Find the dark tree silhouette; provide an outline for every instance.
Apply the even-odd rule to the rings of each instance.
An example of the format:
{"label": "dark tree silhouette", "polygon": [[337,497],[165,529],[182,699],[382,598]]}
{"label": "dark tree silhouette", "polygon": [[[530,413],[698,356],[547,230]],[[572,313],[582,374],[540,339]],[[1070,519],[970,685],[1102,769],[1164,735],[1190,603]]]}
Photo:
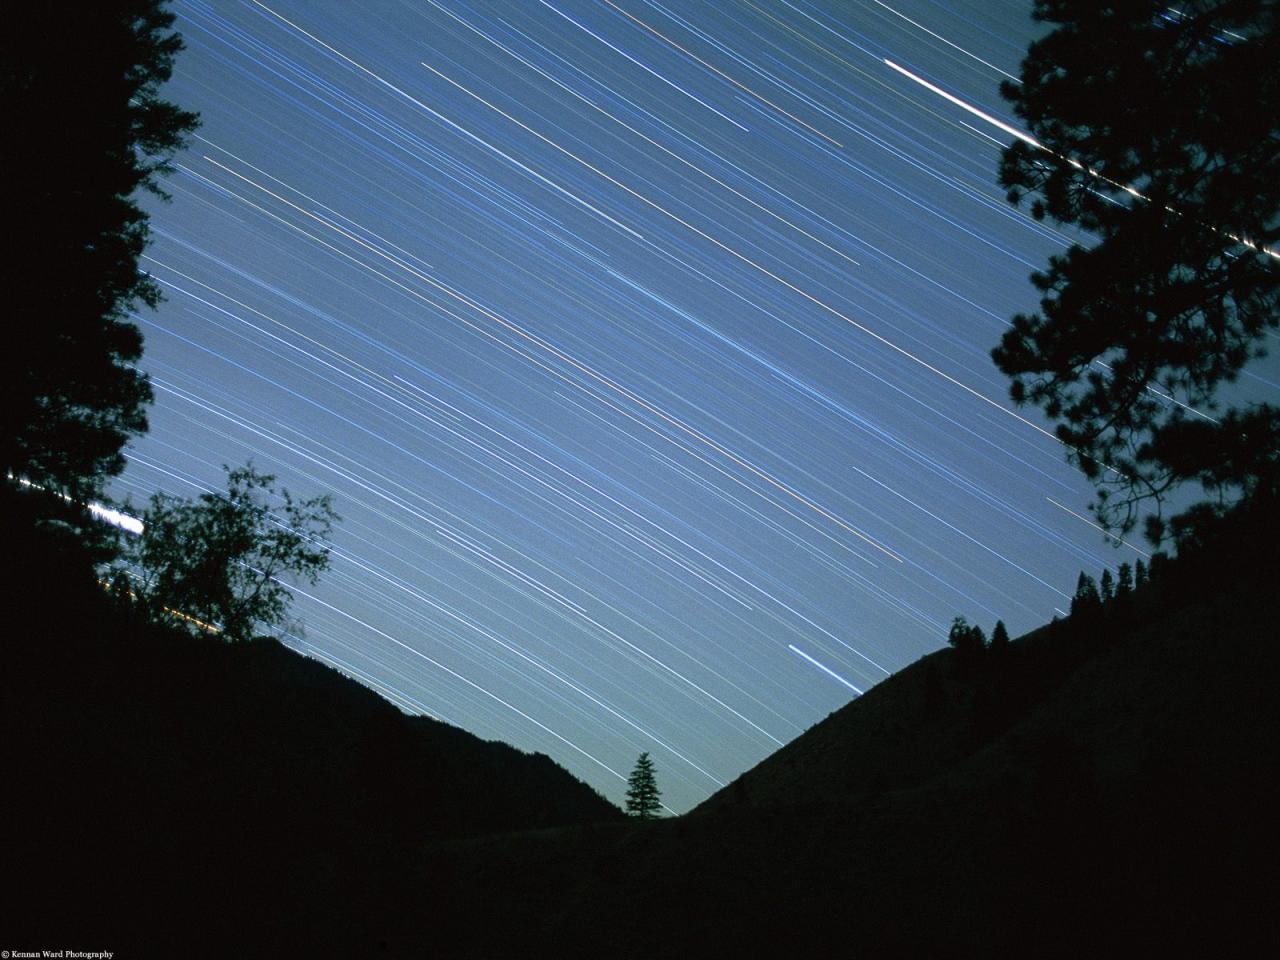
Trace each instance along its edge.
{"label": "dark tree silhouette", "polygon": [[128,314],[140,302],[153,307],[160,298],[159,288],[137,265],[148,240],[147,215],[133,200],[139,190],[163,196],[158,182],[198,118],[158,97],[182,45],[160,0],[114,0],[80,5],[20,3],[7,10],[0,36],[0,114],[3,118],[5,147],[0,152],[0,176],[5,184],[7,233],[3,287],[10,340],[0,359],[0,475],[11,474],[80,503],[101,497],[104,482],[123,468],[122,446],[146,428],[145,408],[152,395],[145,376],[133,366],[141,354],[142,338]]}
{"label": "dark tree silhouette", "polygon": [[1135,565],[1135,590],[1139,589],[1147,585],[1149,579],[1147,567],[1143,560],[1139,559]]}
{"label": "dark tree silhouette", "polygon": [[1100,598],[1102,603],[1107,604],[1115,598],[1115,584],[1113,576],[1109,569],[1104,569],[1101,575],[1099,586]]}
{"label": "dark tree silhouette", "polygon": [[1280,443],[1280,410],[1264,405],[1232,410],[1215,422],[1195,419],[1186,408],[1216,409],[1220,385],[1235,378],[1280,318],[1280,227],[1280,5],[1271,0],[1190,0],[1174,8],[1152,0],[1097,4],[1058,0],[1037,0],[1033,16],[1056,27],[1027,50],[1019,85],[1005,83],[1001,90],[1037,143],[1018,141],[1004,151],[999,178],[1014,203],[1031,194],[1031,214],[1082,228],[1099,238],[1093,247],[1074,245],[1031,279],[1042,294],[1040,314],[1017,316],[992,357],[1011,379],[1014,402],[1038,404],[1055,421],[1070,458],[1098,487],[1093,509],[1104,528],[1125,533],[1150,508],[1157,520],[1146,529],[1154,543],[1171,533],[1158,519],[1165,494],[1182,483],[1197,482],[1216,497],[1214,514],[1264,490],[1275,492]]}
{"label": "dark tree silhouette", "polygon": [[1128,563],[1122,563],[1118,569],[1118,576],[1115,591],[1116,599],[1123,600],[1131,595],[1134,588],[1133,575],[1133,571],[1131,567]]}
{"label": "dark tree silhouette", "polygon": [[1083,615],[1087,616],[1101,606],[1101,599],[1096,582],[1086,574],[1081,572],[1078,579],[1076,590],[1071,603],[1071,616]]}
{"label": "dark tree silhouette", "polygon": [[653,763],[646,751],[640,755],[634,768],[628,779],[628,788],[626,792],[626,813],[641,820],[656,819],[659,815],[661,794],[656,782]]}
{"label": "dark tree silhouette", "polygon": [[987,639],[984,632],[980,626],[975,625],[970,628],[971,635],[970,644],[973,649],[979,652],[987,648]]}
{"label": "dark tree silhouette", "polygon": [[996,655],[1002,654],[1008,649],[1010,642],[1009,634],[1002,620],[998,620],[993,630],[990,641],[990,650]]}
{"label": "dark tree silhouette", "polygon": [[971,660],[979,656],[986,646],[986,639],[984,633],[978,625],[970,625],[965,617],[957,615],[954,619],[948,635],[948,644],[957,650],[958,654],[965,660]]}
{"label": "dark tree silhouette", "polygon": [[276,490],[273,476],[260,474],[251,465],[227,472],[226,494],[204,494],[192,501],[156,493],[143,516],[144,532],[126,544],[121,556],[127,565],[118,569],[115,581],[121,594],[131,593],[147,615],[202,631],[216,627],[228,640],[249,639],[255,631],[282,626],[293,595],[280,577],[297,577],[313,584],[329,565],[328,537],[337,518],[327,495],[299,502],[285,489]]}
{"label": "dark tree silhouette", "polygon": [[1156,551],[1150,558],[1150,563],[1148,569],[1148,581],[1154,584],[1158,584],[1162,581],[1167,579],[1171,561],[1169,555],[1163,551]]}

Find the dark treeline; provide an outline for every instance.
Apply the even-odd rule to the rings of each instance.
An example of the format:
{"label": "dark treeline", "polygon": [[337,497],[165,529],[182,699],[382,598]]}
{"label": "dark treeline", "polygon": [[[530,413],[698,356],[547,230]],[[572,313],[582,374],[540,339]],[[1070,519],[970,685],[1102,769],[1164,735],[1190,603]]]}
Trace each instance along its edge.
{"label": "dark treeline", "polygon": [[1010,643],[1004,624],[998,620],[989,641],[980,628],[957,616],[947,640],[973,690],[973,736],[990,738],[1030,705],[1046,696],[1046,684],[1056,684],[1073,669],[1108,646],[1124,643],[1145,624],[1183,606],[1189,599],[1224,594],[1240,582],[1256,582],[1257,571],[1275,568],[1270,545],[1280,529],[1280,500],[1269,495],[1255,497],[1201,525],[1196,540],[1184,540],[1176,558],[1158,550],[1148,560],[1119,566],[1114,576],[1108,568],[1097,579],[1081,571],[1066,619],[1057,617],[1034,635],[1034,651],[1022,643]]}

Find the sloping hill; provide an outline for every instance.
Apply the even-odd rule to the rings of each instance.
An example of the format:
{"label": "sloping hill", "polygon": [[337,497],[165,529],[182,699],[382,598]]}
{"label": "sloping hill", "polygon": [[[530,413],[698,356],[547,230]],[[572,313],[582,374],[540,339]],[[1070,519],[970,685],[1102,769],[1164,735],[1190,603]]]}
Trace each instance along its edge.
{"label": "sloping hill", "polygon": [[376,912],[403,899],[402,874],[414,850],[428,840],[623,818],[619,810],[542,754],[531,755],[430,719],[408,717],[368,689],[270,640],[235,645],[154,627],[123,615],[94,583],[69,579],[57,554],[9,533],[4,584],[7,627],[4,645],[4,860],[23,890],[6,904],[6,936],[31,933],[33,945],[104,943],[135,945],[150,932],[171,949],[190,950],[172,939],[204,917],[263,920],[296,945],[300,930],[320,938],[355,924],[341,912],[365,905]]}
{"label": "sloping hill", "polygon": [[[828,718],[687,816],[648,824],[625,820],[546,764],[426,721],[408,721],[371,694],[268,643],[230,647],[135,629],[104,630],[97,587],[62,596],[56,619],[30,601],[38,582],[22,570],[9,573],[12,612],[38,610],[45,620],[10,633],[6,653],[6,862],[18,865],[24,886],[6,906],[13,937],[47,929],[80,942],[139,946],[140,955],[245,953],[475,957],[774,957],[1274,955],[1280,944],[1274,901],[1279,885],[1280,645],[1273,640],[1280,609],[1276,511],[1243,516],[1127,602],[1045,627],[1014,642],[1006,657],[965,661],[949,650],[928,656]],[[530,804],[542,777],[559,784],[545,808]],[[429,740],[458,761],[422,761]]]}
{"label": "sloping hill", "polygon": [[547,952],[562,956],[1035,956],[1272,955],[1280,943],[1273,903],[1280,876],[1272,851],[1280,847],[1275,811],[1280,795],[1280,645],[1274,641],[1280,573],[1272,546],[1280,529],[1268,517],[1257,517],[1209,551],[1192,552],[1126,606],[1047,626],[1015,642],[1007,659],[964,664],[951,650],[932,654],[831,716],[686,817],[671,821],[458,843],[429,852],[427,862],[448,865],[460,893],[447,912],[459,955],[481,957]]}
{"label": "sloping hill", "polygon": [[972,700],[972,688],[958,677],[950,651],[937,651],[888,678],[819,723],[706,800],[693,813],[700,815],[735,806],[776,806],[807,802],[833,802],[874,795],[915,785],[971,753],[976,745],[968,725],[955,722]]}
{"label": "sloping hill", "polygon": [[1270,538],[1277,530],[1273,515],[1260,513],[1225,526],[1218,542],[1163,568],[1159,578],[1130,597],[1083,616],[1048,624],[1015,641],[1005,654],[967,662],[948,649],[934,652],[889,678],[823,720],[705,801],[695,816],[738,805],[771,806],[866,799],[918,786],[965,769],[1021,768],[1046,762],[1044,753],[1068,749],[1099,768],[1104,779],[1145,775],[1168,762],[1171,751],[1193,755],[1209,780],[1207,763],[1239,763],[1262,748],[1259,733],[1276,729],[1277,712],[1266,683],[1279,678],[1272,639],[1277,612],[1273,592],[1280,575]]}

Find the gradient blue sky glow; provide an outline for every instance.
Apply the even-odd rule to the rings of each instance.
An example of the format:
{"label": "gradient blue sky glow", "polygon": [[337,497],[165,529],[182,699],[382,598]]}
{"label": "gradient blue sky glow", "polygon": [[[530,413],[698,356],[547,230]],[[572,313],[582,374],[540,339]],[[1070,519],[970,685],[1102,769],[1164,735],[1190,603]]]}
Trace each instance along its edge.
{"label": "gradient blue sky glow", "polygon": [[140,501],[157,488],[186,496],[221,485],[220,464],[253,461],[300,495],[330,492],[341,515],[330,573],[297,598],[295,647],[361,680],[401,706],[552,757],[618,803],[637,754],[650,751],[669,808],[683,812],[856,694],[941,644],[954,614],[1021,633],[1063,609],[1077,573],[1137,558],[1133,549],[1112,550],[1083,518],[1089,492],[1034,412],[1009,413],[1006,382],[987,357],[1013,313],[1035,304],[1027,276],[1068,239],[1007,205],[993,179],[1005,133],[884,63],[886,59],[1009,124],[996,84],[1016,69],[1034,29],[1026,3],[603,0],[183,3],[173,4],[187,46],[164,96],[201,113],[204,125],[166,184],[174,202],[152,205],[154,240],[145,260],[168,302],[139,316],[157,403],[114,493]]}

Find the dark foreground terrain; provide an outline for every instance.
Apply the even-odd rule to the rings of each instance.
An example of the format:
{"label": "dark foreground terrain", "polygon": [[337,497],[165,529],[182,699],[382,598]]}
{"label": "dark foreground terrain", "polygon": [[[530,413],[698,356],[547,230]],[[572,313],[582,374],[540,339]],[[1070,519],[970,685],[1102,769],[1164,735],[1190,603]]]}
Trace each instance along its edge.
{"label": "dark foreground terrain", "polygon": [[1220,531],[1214,547],[1190,552],[1126,602],[1044,627],[1015,642],[1005,655],[965,660],[949,649],[926,657],[840,710],[684,817],[650,824],[631,822],[553,763],[427,720],[406,718],[361,687],[270,642],[225,646],[130,623],[90,584],[64,583],[50,573],[58,559],[32,547],[6,576],[4,867],[17,887],[0,920],[6,949],[113,949],[117,956],[200,955],[689,957],[1032,956],[1274,955],[1277,933],[1280,643],[1275,511],[1260,511]]}

